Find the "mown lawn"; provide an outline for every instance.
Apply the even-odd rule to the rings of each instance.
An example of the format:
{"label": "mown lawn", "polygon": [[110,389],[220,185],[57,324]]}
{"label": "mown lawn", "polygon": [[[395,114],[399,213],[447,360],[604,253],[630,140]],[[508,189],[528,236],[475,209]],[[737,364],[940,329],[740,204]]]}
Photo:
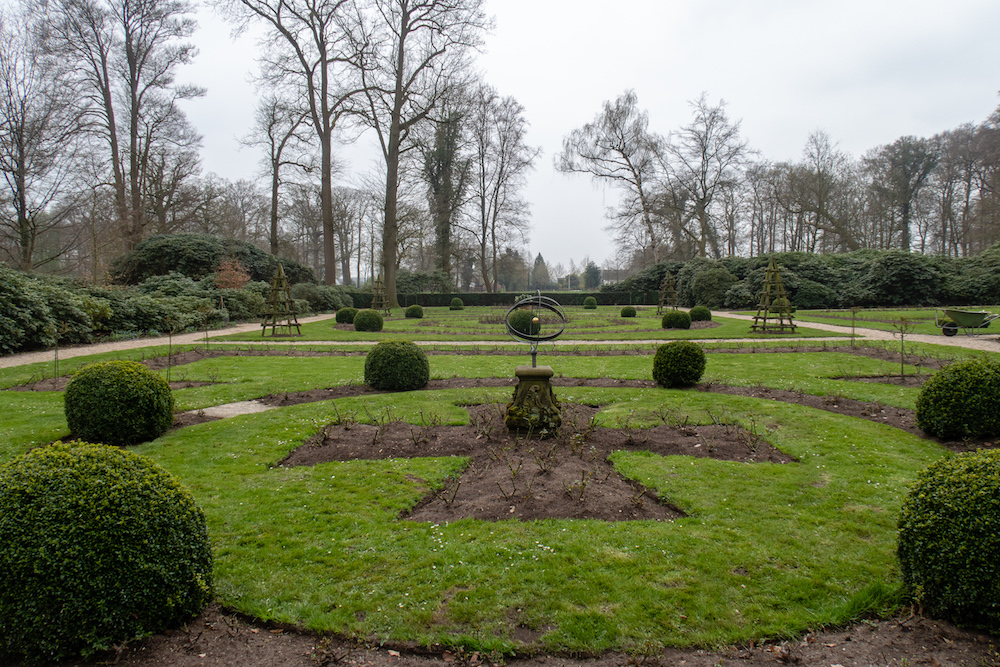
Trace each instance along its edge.
{"label": "mown lawn", "polygon": [[[468,464],[460,457],[333,462],[306,468],[284,468],[275,464],[325,424],[346,419],[364,421],[385,414],[411,423],[463,424],[469,418],[462,405],[509,400],[509,388],[373,394],[301,405],[186,427],[134,448],[162,464],[188,486],[207,513],[215,553],[218,595],[223,604],[257,617],[376,641],[438,643],[500,654],[520,648],[514,634],[532,632],[535,647],[553,651],[589,652],[657,645],[715,645],[796,634],[820,625],[844,623],[892,605],[899,583],[894,551],[899,504],[918,471],[948,453],[933,442],[878,424],[791,404],[688,390],[568,387],[559,390],[560,400],[602,406],[596,420],[603,425],[652,426],[664,411],[698,425],[723,413],[749,427],[766,428],[772,443],[796,460],[787,464],[749,464],[621,451],[611,457],[617,470],[683,509],[689,516],[672,521],[607,522],[564,520],[486,522],[470,519],[439,525],[401,520],[399,515]],[[899,372],[900,365],[832,351],[802,353],[710,354],[704,381],[773,387],[913,407],[917,390],[842,379]],[[179,409],[193,409],[270,394],[362,382],[363,356],[327,357],[218,357],[171,369],[173,376],[214,384],[175,391]],[[0,461],[67,434],[59,392],[21,392],[0,390]],[[647,354],[618,356],[556,355],[541,359],[562,376],[650,379],[652,348]],[[431,377],[508,377],[526,358],[493,353],[459,354],[431,354]],[[0,370],[0,387],[52,368],[44,366]]]}

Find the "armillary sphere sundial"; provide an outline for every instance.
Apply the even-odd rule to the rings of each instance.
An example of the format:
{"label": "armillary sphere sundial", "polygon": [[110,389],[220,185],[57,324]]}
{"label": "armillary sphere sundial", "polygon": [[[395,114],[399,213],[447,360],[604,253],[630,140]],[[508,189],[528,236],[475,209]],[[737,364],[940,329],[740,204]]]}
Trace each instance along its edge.
{"label": "armillary sphere sundial", "polygon": [[[549,380],[554,374],[551,366],[537,366],[538,343],[555,339],[564,332],[567,322],[566,316],[558,302],[537,292],[534,296],[520,299],[506,312],[505,323],[508,334],[517,341],[529,343],[532,362],[531,366],[518,366],[514,372],[518,380],[512,403],[508,405],[505,423],[510,430],[523,432],[543,438],[554,436],[562,422],[557,402]],[[550,317],[542,318],[543,312],[553,314],[557,318],[555,324]]]}

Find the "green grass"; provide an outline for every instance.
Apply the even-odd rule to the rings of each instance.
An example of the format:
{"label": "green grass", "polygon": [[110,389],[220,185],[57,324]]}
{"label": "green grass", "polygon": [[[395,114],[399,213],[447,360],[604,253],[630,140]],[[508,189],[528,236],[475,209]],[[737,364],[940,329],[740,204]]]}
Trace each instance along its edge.
{"label": "green grass", "polygon": [[[392,402],[394,415],[418,422],[418,405],[400,406],[384,395],[329,404],[311,404],[186,428],[139,448],[174,472],[191,488],[207,511],[216,550],[220,595],[225,603],[262,618],[389,641],[458,644],[479,650],[512,650],[511,624],[537,628],[546,649],[590,652],[633,645],[651,638],[668,645],[733,643],[761,636],[782,636],[821,624],[840,623],[871,581],[895,582],[895,517],[907,484],[942,451],[932,444],[886,427],[797,406],[753,399],[662,390],[601,390],[577,388],[565,393],[583,402],[614,402],[603,418],[613,424],[626,413],[665,405],[698,419],[709,409],[771,425],[773,443],[799,460],[787,465],[751,464],[619,452],[613,460],[620,471],[654,489],[691,515],[675,522],[606,523],[597,521],[486,522],[466,520],[443,526],[398,521],[395,516],[464,464],[455,458],[331,463],[303,469],[272,468],[275,462],[336,413],[373,414]],[[441,408],[473,399],[469,392],[425,392],[419,404]]]}
{"label": "green grass", "polygon": [[[509,341],[502,319],[507,309],[484,307],[468,307],[461,311],[453,311],[443,308],[424,308],[425,315],[423,319],[405,318],[402,309],[395,309],[392,316],[385,318],[384,331],[371,333],[336,328],[333,318],[301,325],[303,339],[319,341],[374,341],[400,336],[416,341],[460,340],[465,341]],[[569,321],[561,339],[566,340],[648,340],[739,338],[774,338],[774,335],[751,333],[749,322],[728,318],[715,318],[721,326],[707,329],[666,330],[661,327],[661,316],[657,316],[655,307],[639,307],[637,318],[620,318],[620,307],[605,306],[593,311],[570,307],[565,309]],[[795,335],[802,337],[827,337],[837,335],[801,326]],[[227,340],[260,341],[260,335],[256,333],[223,335],[217,339]],[[554,331],[557,324],[543,319],[542,335]]]}
{"label": "green grass", "polygon": [[[190,410],[277,394],[363,383],[364,357],[216,357],[176,367],[172,370],[172,378],[213,384],[174,391],[178,410]],[[711,353],[704,381],[746,386],[762,384],[782,389],[793,389],[821,396],[850,393],[860,399],[913,408],[916,390],[872,383],[860,383],[834,378],[898,374],[900,365],[833,351],[808,353],[779,353],[764,355]],[[540,363],[552,366],[556,376],[579,378],[651,379],[652,353],[627,356],[539,356]],[[432,354],[431,359],[431,379],[512,377],[514,365],[530,361],[516,356]],[[916,374],[920,369],[906,365],[906,374]]]}
{"label": "green grass", "polygon": [[[670,522],[619,522],[559,520],[486,522],[467,519],[444,525],[404,521],[396,517],[467,464],[457,457],[338,462],[291,470],[274,465],[325,424],[347,417],[361,421],[386,415],[413,423],[465,423],[463,404],[509,400],[509,388],[376,394],[301,405],[187,427],[135,448],[162,464],[188,486],[206,512],[215,551],[218,595],[223,603],[246,614],[321,631],[344,633],[366,641],[449,645],[502,654],[519,648],[512,635],[517,625],[535,632],[539,649],[585,653],[659,643],[675,646],[732,644],[767,637],[787,637],[822,625],[846,623],[890,603],[900,585],[894,554],[899,505],[916,473],[947,452],[933,443],[886,426],[800,406],[746,397],[662,389],[565,387],[557,390],[560,400],[604,406],[597,419],[603,425],[653,426],[664,412],[702,424],[720,415],[769,432],[770,441],[797,461],[786,464],[747,464],[637,452],[613,454],[615,468],[682,508],[690,516]],[[833,351],[769,354],[709,354],[705,381],[796,390],[913,407],[916,390],[836,378],[899,372],[899,365]],[[180,409],[191,409],[271,394],[361,382],[363,356],[337,357],[220,357],[173,368],[172,377],[218,383],[174,392]],[[61,393],[0,391],[0,461],[65,435]],[[539,355],[561,376],[650,379],[654,345],[644,355],[602,356]],[[431,354],[432,378],[509,376],[528,356]],[[0,370],[0,387],[51,370],[51,363]],[[147,349],[116,356],[125,359],[151,355]],[[770,340],[753,346],[788,345]],[[95,358],[68,361],[78,367]]]}

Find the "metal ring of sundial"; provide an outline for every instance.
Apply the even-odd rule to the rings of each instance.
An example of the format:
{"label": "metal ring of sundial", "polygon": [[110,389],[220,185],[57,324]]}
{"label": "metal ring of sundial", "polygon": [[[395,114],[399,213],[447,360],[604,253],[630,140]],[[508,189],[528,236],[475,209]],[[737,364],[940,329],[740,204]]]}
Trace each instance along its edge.
{"label": "metal ring of sundial", "polygon": [[[559,303],[550,297],[543,296],[538,294],[518,301],[507,311],[504,320],[508,334],[516,340],[529,343],[536,349],[538,342],[554,340],[564,332],[567,324],[567,319]],[[559,329],[553,333],[545,335],[538,335],[521,331],[513,327],[510,320],[512,313],[524,307],[530,307],[533,314],[533,318],[537,318],[541,310],[546,310],[558,315],[560,322]]]}

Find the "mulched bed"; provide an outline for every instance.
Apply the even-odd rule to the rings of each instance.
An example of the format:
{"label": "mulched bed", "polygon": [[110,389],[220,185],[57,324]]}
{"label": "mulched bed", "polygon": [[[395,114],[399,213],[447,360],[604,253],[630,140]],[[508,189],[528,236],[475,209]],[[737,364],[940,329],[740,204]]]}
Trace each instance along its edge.
{"label": "mulched bed", "polygon": [[512,435],[503,422],[505,407],[499,403],[470,407],[470,424],[464,426],[412,425],[394,421],[375,425],[350,423],[328,426],[316,437],[294,451],[280,464],[290,466],[363,459],[460,456],[469,457],[470,463],[461,476],[448,482],[443,489],[430,493],[406,518],[440,524],[467,517],[487,520],[563,518],[608,520],[669,520],[685,515],[678,507],[658,501],[656,494],[617,473],[607,459],[615,450],[648,451],[662,455],[680,454],[748,462],[786,463],[792,460],[761,437],[748,433],[737,424],[681,427],[664,424],[651,429],[628,429],[597,427],[593,422],[596,406],[563,405],[563,424],[555,438],[537,439]]}

